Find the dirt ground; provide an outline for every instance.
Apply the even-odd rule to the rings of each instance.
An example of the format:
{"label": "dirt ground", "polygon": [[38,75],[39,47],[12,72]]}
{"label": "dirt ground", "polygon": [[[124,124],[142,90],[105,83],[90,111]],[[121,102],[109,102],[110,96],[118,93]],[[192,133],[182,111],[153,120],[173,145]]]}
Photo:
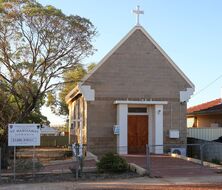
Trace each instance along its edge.
{"label": "dirt ground", "polygon": [[118,180],[120,179],[106,180],[85,181],[83,182],[65,182],[43,183],[17,184],[5,185],[0,186],[0,190],[92,190],[96,189],[103,190],[110,190],[114,189],[121,190],[140,190],[145,189],[149,190],[153,189],[162,190],[206,190],[210,189],[211,190],[217,190],[222,189],[222,177],[216,176],[204,176],[206,177],[190,178],[171,178],[157,179],[153,178],[143,177],[128,179]]}
{"label": "dirt ground", "polygon": [[143,185],[134,184],[126,185],[128,184],[122,185],[117,183],[112,185],[98,185],[92,184],[84,185],[80,184],[70,183],[66,182],[68,183],[61,183],[57,184],[57,183],[37,184],[14,185],[4,186],[0,186],[0,190],[96,190],[94,189],[103,190],[113,190],[111,189],[120,190],[154,190],[152,189],[161,190],[221,190],[222,188],[222,184],[212,184],[182,185],[147,185],[149,184]]}

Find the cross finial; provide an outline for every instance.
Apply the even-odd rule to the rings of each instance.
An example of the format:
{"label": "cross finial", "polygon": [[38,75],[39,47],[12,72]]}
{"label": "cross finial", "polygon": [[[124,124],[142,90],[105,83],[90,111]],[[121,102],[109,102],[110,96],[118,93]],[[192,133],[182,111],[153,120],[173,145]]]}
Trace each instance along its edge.
{"label": "cross finial", "polygon": [[139,18],[140,14],[144,14],[144,11],[140,10],[140,6],[138,5],[135,11],[134,9],[133,12],[134,13],[136,14],[136,25],[140,26],[138,25],[140,25],[139,20]]}

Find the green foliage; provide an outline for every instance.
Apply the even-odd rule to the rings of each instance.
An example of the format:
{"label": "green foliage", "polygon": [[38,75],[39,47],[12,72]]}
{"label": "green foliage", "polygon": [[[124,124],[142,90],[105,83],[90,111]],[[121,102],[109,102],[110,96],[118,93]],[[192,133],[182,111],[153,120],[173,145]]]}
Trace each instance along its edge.
{"label": "green foliage", "polygon": [[210,161],[213,163],[219,165],[221,165],[221,161],[219,159],[215,158],[214,158]]}
{"label": "green foliage", "polygon": [[52,111],[57,114],[68,115],[68,107],[65,101],[65,98],[68,93],[76,86],[78,82],[80,82],[82,78],[96,66],[96,65],[97,64],[93,63],[89,65],[88,64],[87,70],[82,66],[84,65],[79,64],[73,69],[68,71],[63,74],[64,82],[64,83],[61,87],[59,94],[58,92],[58,96],[57,98],[57,94],[52,92],[48,93],[48,97],[47,106],[50,106]]}
{"label": "green foliage", "polygon": [[84,69],[82,65],[78,64],[73,70],[70,70],[65,73],[64,74],[64,79],[65,83],[63,85],[59,94],[59,102],[60,108],[59,110],[61,114],[66,115],[68,112],[68,107],[65,101],[65,97],[77,84],[85,75],[86,74],[86,70]]}
{"label": "green foliage", "polygon": [[97,169],[101,172],[112,172],[117,173],[126,172],[128,169],[128,164],[125,159],[119,156],[120,155],[115,155],[112,153],[106,153],[97,164]]}
{"label": "green foliage", "polygon": [[35,0],[0,0],[0,90],[0,128],[3,133],[0,137],[0,145],[6,145],[7,139],[7,124],[10,123],[36,122],[47,123],[47,118],[41,115],[40,109],[43,104],[47,94],[57,91],[64,83],[63,75],[67,72],[75,68],[79,64],[81,60],[93,54],[94,50],[91,42],[92,38],[96,35],[96,31],[92,23],[88,19],[75,15],[66,15],[60,10],[52,6],[43,6]]}
{"label": "green foliage", "polygon": [[88,65],[87,70],[88,73],[92,71],[96,65],[96,63],[90,63],[92,64]]}
{"label": "green foliage", "polygon": [[[21,172],[32,171],[33,167],[33,163],[32,159],[17,159],[16,162],[16,171]],[[35,170],[38,171],[44,166],[40,163],[42,162],[36,161],[35,161]],[[12,162],[11,164],[13,164]]]}
{"label": "green foliage", "polygon": [[0,66],[3,72],[0,72],[0,89],[10,95],[8,104],[12,103],[16,110],[16,117],[11,120],[15,122],[21,122],[33,120],[38,120],[36,116],[40,116],[42,120],[46,120],[40,114],[40,107],[43,105],[45,96],[57,90],[64,82],[63,78],[65,74],[76,67],[82,59],[92,54],[94,50],[90,40],[96,35],[96,31],[93,25],[88,19],[78,16],[71,15],[67,16],[60,10],[50,5],[44,6],[34,0],[0,0]]}
{"label": "green foliage", "polygon": [[[1,89],[0,90],[0,122],[0,128],[3,128],[6,124],[7,126],[8,121],[11,121],[15,119],[17,115],[17,111],[18,111],[16,104],[12,95],[7,92],[6,92]],[[1,83],[1,79],[0,81]]]}
{"label": "green foliage", "polygon": [[73,152],[70,150],[71,151],[66,151],[64,154],[64,158],[68,158],[73,156]]}

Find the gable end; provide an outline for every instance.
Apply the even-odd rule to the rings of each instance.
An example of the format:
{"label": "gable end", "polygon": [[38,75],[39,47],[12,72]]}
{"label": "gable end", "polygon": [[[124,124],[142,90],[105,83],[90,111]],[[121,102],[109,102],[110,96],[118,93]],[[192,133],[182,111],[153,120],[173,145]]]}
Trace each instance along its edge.
{"label": "gable end", "polygon": [[109,59],[111,55],[113,55],[120,46],[137,30],[140,30],[152,43],[159,51],[168,61],[171,65],[184,80],[189,84],[192,89],[193,92],[195,87],[194,85],[189,79],[183,72],[173,61],[165,52],[154,40],[146,31],[142,26],[136,26],[118,43],[99,63],[98,63],[94,69],[83,78],[81,83],[80,84],[80,85],[87,81],[97,70],[104,63]]}

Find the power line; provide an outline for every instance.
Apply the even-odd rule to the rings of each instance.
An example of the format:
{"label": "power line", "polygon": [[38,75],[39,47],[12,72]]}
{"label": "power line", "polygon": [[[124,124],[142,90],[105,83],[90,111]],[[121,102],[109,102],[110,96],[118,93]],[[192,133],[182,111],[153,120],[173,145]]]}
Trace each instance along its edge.
{"label": "power line", "polygon": [[211,82],[206,86],[197,92],[191,97],[193,97],[199,94],[205,90],[217,81],[221,78],[222,78],[222,73],[221,75],[216,78],[216,79]]}

